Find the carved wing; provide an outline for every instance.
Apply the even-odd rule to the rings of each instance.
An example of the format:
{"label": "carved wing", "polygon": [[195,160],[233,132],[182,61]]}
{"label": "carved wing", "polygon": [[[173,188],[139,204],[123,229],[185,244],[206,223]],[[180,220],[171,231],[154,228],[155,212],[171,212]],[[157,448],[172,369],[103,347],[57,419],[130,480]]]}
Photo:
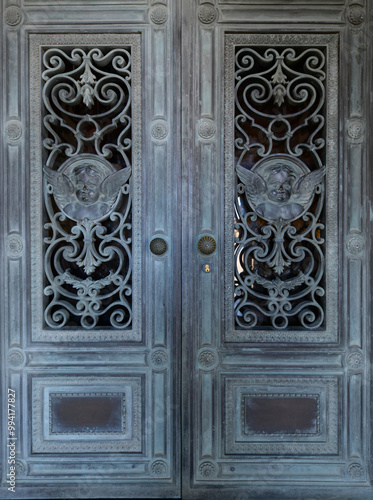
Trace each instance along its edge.
{"label": "carved wing", "polygon": [[237,165],[236,170],[239,178],[241,182],[245,185],[248,198],[252,201],[254,205],[259,204],[262,200],[262,195],[266,192],[267,188],[266,182],[260,175],[253,172],[245,168],[240,165]]}
{"label": "carved wing", "polygon": [[74,192],[74,187],[72,183],[68,177],[64,174],[60,172],[55,171],[46,166],[43,169],[47,182],[52,186],[53,190],[53,194],[57,202],[63,207],[72,201],[73,196]]}
{"label": "carved wing", "polygon": [[307,174],[301,177],[294,187],[293,192],[293,197],[292,201],[298,203],[303,206],[307,204],[312,196],[317,185],[320,184],[326,172],[326,168],[325,166],[321,168]]}
{"label": "carved wing", "polygon": [[127,167],[116,172],[108,176],[102,181],[100,189],[101,192],[104,196],[104,202],[110,205],[110,206],[114,204],[117,197],[122,186],[126,183],[129,178],[131,174],[131,167]]}

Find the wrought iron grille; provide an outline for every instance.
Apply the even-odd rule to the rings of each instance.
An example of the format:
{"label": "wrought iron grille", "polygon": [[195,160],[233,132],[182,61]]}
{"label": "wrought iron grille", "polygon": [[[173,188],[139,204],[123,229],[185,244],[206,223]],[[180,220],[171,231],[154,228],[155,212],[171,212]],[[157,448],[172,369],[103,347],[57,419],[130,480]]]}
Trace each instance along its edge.
{"label": "wrought iron grille", "polygon": [[326,164],[326,66],[325,47],[253,46],[237,46],[235,50],[234,151],[236,178],[235,219],[235,323],[238,328],[272,328],[276,329],[293,328],[319,329],[325,327],[325,228],[326,218],[324,205]]}
{"label": "wrought iron grille", "polygon": [[131,185],[132,163],[132,91],[131,86],[132,70],[131,47],[56,47],[44,49],[42,70],[43,142],[44,200],[44,262],[45,326],[52,328],[68,327],[90,329],[96,327],[130,328],[132,323],[132,190]]}

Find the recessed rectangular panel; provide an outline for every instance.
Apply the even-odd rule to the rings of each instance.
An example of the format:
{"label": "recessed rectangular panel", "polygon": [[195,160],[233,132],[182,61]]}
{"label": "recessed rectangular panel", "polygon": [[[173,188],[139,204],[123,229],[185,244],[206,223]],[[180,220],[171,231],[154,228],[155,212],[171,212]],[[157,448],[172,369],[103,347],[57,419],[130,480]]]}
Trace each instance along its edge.
{"label": "recessed rectangular panel", "polygon": [[242,397],[243,413],[243,433],[247,435],[254,434],[280,434],[282,435],[317,434],[319,430],[319,401],[317,396],[298,396],[275,394],[276,395],[261,394],[257,395],[245,395]]}
{"label": "recessed rectangular panel", "polygon": [[121,395],[99,395],[89,394],[50,394],[50,405],[51,417],[50,421],[51,429],[51,434],[92,433],[102,433],[123,432],[125,425],[125,406],[124,408],[125,397]]}
{"label": "recessed rectangular panel", "polygon": [[300,455],[322,455],[338,453],[338,377],[286,376],[247,376],[231,375],[223,378],[225,405],[225,416],[221,430],[224,441],[226,455],[238,454],[243,455],[269,455],[273,454]]}
{"label": "recessed rectangular panel", "polygon": [[32,427],[32,447],[33,453],[78,453],[93,452],[112,453],[141,452],[143,444],[143,405],[144,397],[142,376],[131,377],[127,376],[93,376],[89,377],[77,376],[52,376],[48,377],[32,377],[32,411],[31,415]]}

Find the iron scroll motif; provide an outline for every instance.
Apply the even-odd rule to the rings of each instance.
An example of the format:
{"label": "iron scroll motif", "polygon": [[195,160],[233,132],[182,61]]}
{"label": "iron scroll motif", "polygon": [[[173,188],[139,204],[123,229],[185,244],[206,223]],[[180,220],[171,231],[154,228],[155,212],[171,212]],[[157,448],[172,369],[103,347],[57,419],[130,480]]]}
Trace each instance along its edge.
{"label": "iron scroll motif", "polygon": [[325,159],[326,73],[324,48],[320,47],[238,47],[235,53],[235,138],[234,145],[236,178],[235,231],[235,321],[238,328],[270,328],[274,329],[295,328],[315,329],[323,327],[325,319],[323,297],[325,293],[324,272],[325,265],[323,232],[325,228],[324,183],[326,172]]}
{"label": "iron scroll motif", "polygon": [[43,292],[47,298],[44,316],[45,324],[52,328],[70,327],[90,329],[97,327],[130,328],[132,321],[131,295],[132,291],[131,251],[132,235],[132,210],[131,181],[132,168],[131,48],[52,48],[45,50],[43,58],[44,69],[42,76],[45,82],[43,90],[44,118],[44,165],[45,239],[44,267],[46,284]]}

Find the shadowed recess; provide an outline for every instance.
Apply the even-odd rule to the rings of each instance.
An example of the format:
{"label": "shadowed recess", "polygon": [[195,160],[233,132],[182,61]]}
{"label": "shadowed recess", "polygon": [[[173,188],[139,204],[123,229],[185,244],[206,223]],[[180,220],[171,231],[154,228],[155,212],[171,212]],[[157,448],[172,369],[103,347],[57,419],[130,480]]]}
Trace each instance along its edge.
{"label": "shadowed recess", "polygon": [[243,398],[244,412],[244,434],[319,434],[319,429],[318,417],[319,411],[318,398],[312,397],[272,397],[268,395],[261,396],[246,396]]}
{"label": "shadowed recess", "polygon": [[52,395],[50,397],[51,421],[51,433],[93,433],[124,432],[124,428],[122,404],[123,396],[93,396],[71,395]]}

